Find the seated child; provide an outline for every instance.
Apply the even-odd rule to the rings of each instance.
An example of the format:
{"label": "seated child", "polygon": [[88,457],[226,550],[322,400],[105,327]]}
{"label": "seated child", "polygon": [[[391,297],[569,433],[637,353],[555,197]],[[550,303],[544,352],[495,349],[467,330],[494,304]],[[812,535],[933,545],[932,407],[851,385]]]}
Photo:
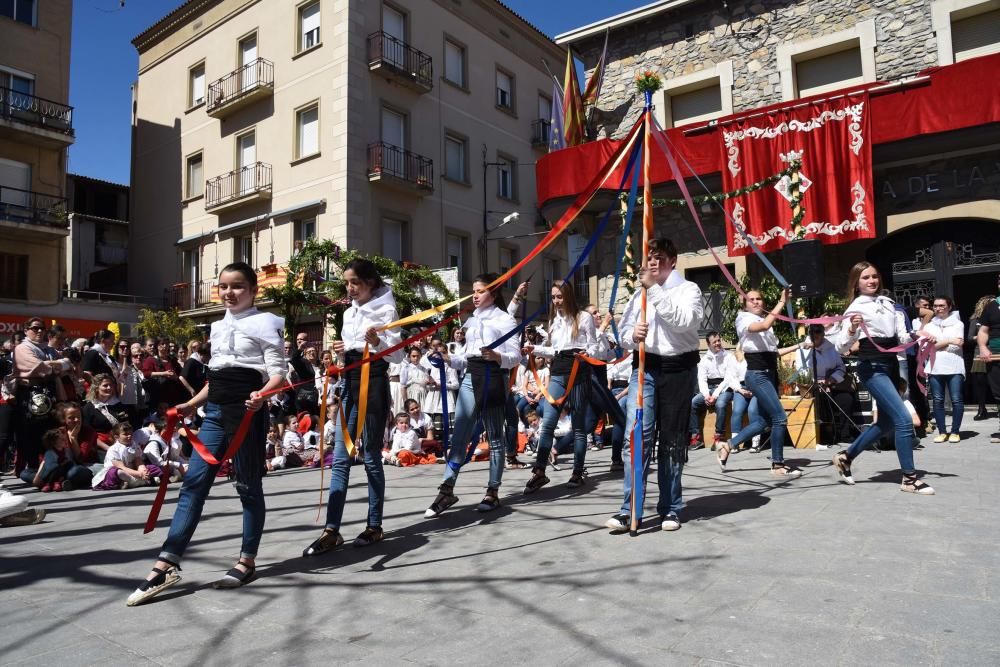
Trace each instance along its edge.
{"label": "seated child", "polygon": [[574,437],[572,427],[572,422],[568,405],[562,409],[553,433],[554,437],[554,441],[553,446],[550,452],[550,463],[554,469],[558,470],[558,456],[562,454],[574,452]]}
{"label": "seated child", "polygon": [[318,467],[319,457],[319,452],[320,434],[315,430],[318,426],[317,420],[308,414],[300,413],[299,417],[299,421],[297,429],[303,441],[303,449],[300,455],[303,466],[314,467]]}
{"label": "seated child", "polygon": [[[76,464],[89,467],[99,463],[106,450],[106,446],[102,449],[97,432],[90,426],[83,423],[81,407],[75,403],[65,402],[57,405],[55,409],[55,417],[66,440],[71,457]],[[63,486],[64,490],[69,490],[68,486],[72,486],[76,488],[89,488],[93,471],[85,480],[82,473],[74,473],[82,476],[77,480],[71,480],[67,478],[69,485],[64,482]]]}
{"label": "seated child", "polygon": [[288,468],[300,467],[303,463],[301,455],[305,448],[304,442],[298,430],[298,416],[290,415],[287,420],[281,445],[281,454],[271,459],[268,463],[268,470],[276,470]]}
{"label": "seated child", "polygon": [[434,426],[431,416],[421,410],[421,405],[415,399],[408,399],[405,404],[405,408],[409,418],[409,423],[412,430],[415,431],[420,441],[421,448],[425,451],[440,454],[443,450],[442,443],[435,438]]}
{"label": "seated child", "polygon": [[175,432],[172,436],[169,444],[165,442],[161,434],[165,426],[165,421],[152,422],[148,427],[148,441],[143,450],[143,458],[146,463],[157,466],[168,474],[171,482],[181,481],[189,466],[188,459],[182,455],[182,443],[179,433]]}
{"label": "seated child", "polygon": [[43,492],[70,490],[74,488],[86,488],[90,481],[92,474],[88,468],[77,464],[63,429],[51,429],[42,436],[43,453],[36,469],[26,468],[21,473],[21,479],[37,487]]}
{"label": "seated child", "polygon": [[519,434],[518,453],[525,451],[535,452],[537,448],[537,442],[540,425],[540,418],[537,412],[533,409],[529,409],[525,414],[525,422],[518,422],[518,430]]}
{"label": "seated child", "polygon": [[421,443],[417,433],[410,425],[410,417],[407,413],[401,412],[396,415],[395,422],[396,424],[392,438],[391,450],[383,450],[383,460],[391,465],[410,466],[425,464],[432,464],[436,462],[436,457],[433,453],[427,452],[421,447]]}
{"label": "seated child", "polygon": [[145,465],[142,460],[143,452],[133,441],[133,431],[129,422],[120,422],[113,427],[112,432],[115,442],[108,450],[104,463],[104,468],[93,477],[92,486],[95,490],[113,490],[148,485],[156,480],[162,474],[162,470],[157,465]]}

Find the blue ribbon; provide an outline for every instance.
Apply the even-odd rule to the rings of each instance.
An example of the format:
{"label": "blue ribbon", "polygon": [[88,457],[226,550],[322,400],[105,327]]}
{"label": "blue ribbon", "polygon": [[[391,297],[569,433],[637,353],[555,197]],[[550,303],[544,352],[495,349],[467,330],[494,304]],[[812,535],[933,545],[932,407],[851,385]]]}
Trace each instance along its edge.
{"label": "blue ribbon", "polygon": [[[609,312],[613,312],[617,300],[617,296],[623,264],[629,238],[631,224],[635,206],[639,181],[640,171],[636,168],[631,184],[620,246],[616,261],[616,265],[612,289],[609,302]],[[611,324],[615,340],[615,350],[617,358],[621,358],[623,354],[623,349],[620,344],[620,337],[615,319],[612,317]],[[637,144],[640,158],[643,144]]]}
{"label": "blue ribbon", "polygon": [[441,392],[442,412],[442,435],[443,457],[447,458],[449,446],[449,415],[447,389],[447,379],[446,370],[443,358],[439,352],[432,352],[427,358],[429,363],[439,370],[439,387]]}

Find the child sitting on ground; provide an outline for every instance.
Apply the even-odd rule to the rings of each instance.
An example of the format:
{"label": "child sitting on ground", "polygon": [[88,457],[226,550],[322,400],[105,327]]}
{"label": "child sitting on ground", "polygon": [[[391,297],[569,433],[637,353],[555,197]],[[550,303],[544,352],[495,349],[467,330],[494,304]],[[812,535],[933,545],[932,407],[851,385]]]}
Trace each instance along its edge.
{"label": "child sitting on ground", "polygon": [[270,460],[267,464],[268,471],[298,467],[302,466],[302,459],[301,455],[305,448],[303,439],[298,430],[298,416],[290,415],[287,420],[281,445],[281,453]]}
{"label": "child sitting on ground", "polygon": [[536,451],[537,447],[538,434],[540,426],[540,418],[536,410],[530,408],[525,414],[525,422],[518,421],[519,442],[518,443],[518,452],[529,451],[533,453]]}
{"label": "child sitting on ground", "polygon": [[553,469],[559,470],[558,463],[558,456],[562,454],[574,452],[574,439],[569,406],[563,408],[554,430],[553,434],[555,439],[553,446],[550,452],[550,463]]}
{"label": "child sitting on ground", "polygon": [[104,461],[104,468],[93,477],[92,486],[95,490],[114,490],[148,485],[155,482],[163,473],[158,466],[143,464],[143,451],[133,441],[133,431],[129,422],[120,422],[112,428],[112,435],[115,440],[114,444],[109,448]]}
{"label": "child sitting on ground", "polygon": [[410,425],[410,415],[404,412],[396,414],[391,450],[383,450],[383,459],[386,463],[405,467],[424,464],[432,464],[436,462],[436,455],[422,449],[420,440],[417,433]]}
{"label": "child sitting on ground", "polygon": [[148,440],[143,450],[143,458],[146,463],[157,466],[168,475],[171,482],[177,482],[181,480],[188,469],[188,459],[182,455],[182,444],[179,434],[175,432],[172,436],[169,444],[165,442],[162,436],[162,432],[165,427],[165,421],[156,421],[147,426]]}
{"label": "child sitting on ground", "polygon": [[51,429],[44,434],[41,441],[43,451],[36,466],[24,468],[20,475],[21,480],[38,488],[43,492],[62,491],[67,471],[74,465],[70,457],[71,453],[66,439],[61,431],[57,429]]}
{"label": "child sitting on ground", "polygon": [[320,435],[317,430],[318,426],[317,420],[310,415],[301,412],[299,416],[299,421],[297,429],[303,441],[303,449],[300,455],[303,466],[314,467],[318,467],[319,457],[319,453]]}
{"label": "child sitting on ground", "polygon": [[436,439],[432,417],[428,414],[422,411],[420,403],[413,399],[408,399],[405,404],[405,408],[409,418],[409,423],[412,430],[415,431],[420,441],[420,445],[423,451],[439,454],[443,451],[442,443]]}

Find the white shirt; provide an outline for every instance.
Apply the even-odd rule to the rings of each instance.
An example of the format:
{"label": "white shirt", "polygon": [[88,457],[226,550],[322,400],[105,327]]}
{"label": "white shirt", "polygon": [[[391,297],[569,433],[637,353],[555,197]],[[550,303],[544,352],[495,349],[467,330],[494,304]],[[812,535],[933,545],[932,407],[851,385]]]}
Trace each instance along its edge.
{"label": "white shirt", "polygon": [[551,373],[547,367],[536,370],[538,377],[538,382],[535,378],[535,374],[525,365],[519,365],[515,385],[518,394],[527,397],[529,392],[537,399],[541,391],[538,385],[539,380],[546,387]]}
{"label": "white shirt", "polygon": [[[477,308],[463,326],[466,331],[466,351],[461,354],[455,353],[449,355],[451,366],[457,370],[465,370],[468,359],[481,357],[480,349],[487,346],[517,326],[513,318],[492,304],[488,306]],[[519,363],[521,357],[518,336],[512,336],[494,350],[501,355],[500,367],[510,369]]]}
{"label": "white shirt", "polygon": [[283,435],[282,446],[283,454],[286,455],[296,452],[304,451],[304,443],[301,435],[295,431],[291,427],[287,427]]}
{"label": "white shirt", "polygon": [[431,418],[428,414],[421,412],[418,417],[414,418],[411,414],[409,417],[409,421],[411,428],[411,432],[417,433],[417,432],[422,430],[425,435],[433,429],[433,422]]}
{"label": "white shirt", "polygon": [[623,381],[627,382],[630,380],[632,372],[632,360],[630,355],[628,355],[620,361],[608,367],[608,375],[609,381],[613,382],[617,381],[619,382]]}
{"label": "white shirt", "polygon": [[[521,316],[524,309],[521,306],[522,302],[512,299],[507,306],[507,312],[519,325],[521,322]],[[549,335],[541,324],[539,323],[534,325],[535,329],[538,334],[540,342],[548,343]]]}
{"label": "white shirt", "polygon": [[[370,300],[363,304],[353,301],[351,306],[345,311],[341,337],[345,345],[345,350],[363,351],[365,347],[365,334],[370,327],[382,327],[398,319],[395,300],[389,287],[384,286],[377,289]],[[402,340],[397,329],[379,332],[379,345],[369,349],[375,352],[397,345]],[[388,362],[400,362],[404,355],[404,350],[397,350],[383,358]]]}
{"label": "white shirt", "polygon": [[[926,371],[933,375],[950,375],[954,374],[965,375],[965,364],[961,346],[950,344],[947,348],[936,350],[933,365],[928,358]],[[944,339],[956,339],[964,340],[965,328],[957,312],[952,311],[946,318],[942,319],[936,316],[928,324],[923,326],[922,331],[936,340],[940,341]]]}
{"label": "white shirt", "polygon": [[135,470],[142,464],[142,458],[143,450],[133,441],[129,446],[116,442],[108,448],[105,458],[104,464],[105,468],[110,468],[114,467],[114,461],[119,461],[126,467]]}
{"label": "white shirt", "polygon": [[253,307],[235,315],[228,309],[223,319],[212,323],[210,336],[212,352],[208,365],[209,369],[216,370],[233,367],[254,369],[260,372],[265,379],[274,376],[286,377],[288,365],[283,352],[284,342],[283,337],[284,319],[269,313],[261,312]]}
{"label": "white shirt", "polygon": [[[647,289],[648,321],[649,328],[645,341],[645,351],[662,356],[672,356],[698,350],[700,341],[698,333],[703,317],[703,306],[701,290],[695,283],[686,280],[674,269],[662,285],[654,285]],[[619,330],[622,347],[631,350],[639,347],[633,338],[633,330],[641,315],[641,290],[637,290],[632,296],[623,313]]]}
{"label": "white shirt", "polygon": [[592,355],[598,352],[598,343],[592,315],[585,311],[579,311],[576,318],[577,332],[574,337],[573,330],[573,319],[562,314],[556,313],[551,321],[551,325],[547,345],[538,345],[534,347],[534,353],[545,358],[552,358],[556,353],[564,350],[575,349],[583,350],[587,355]]}
{"label": "white shirt", "polygon": [[[858,296],[846,309],[845,316],[862,315],[870,334],[875,337],[899,337],[901,342],[909,339],[903,314],[895,310],[893,301],[886,297]],[[847,354],[855,342],[869,336],[860,326],[851,336],[849,322],[845,322],[845,326],[841,329],[837,341],[833,341],[841,354]]]}
{"label": "white shirt", "polygon": [[408,387],[412,385],[418,385],[423,386],[427,384],[429,374],[428,369],[424,367],[421,363],[414,364],[405,360],[401,365],[400,372],[400,385],[403,387]]}
{"label": "white shirt", "polygon": [[761,316],[742,310],[736,317],[735,325],[739,340],[744,353],[776,352],[778,348],[778,339],[771,328],[758,332],[749,332],[750,325],[765,320],[767,315]]}
{"label": "white shirt", "polygon": [[[698,381],[699,393],[703,396],[716,398],[728,389],[738,388],[740,382],[736,378],[735,357],[732,353],[723,349],[716,353],[709,350],[704,352],[698,364]],[[710,392],[708,384],[709,379],[721,381],[714,390]]]}
{"label": "white shirt", "polygon": [[418,435],[413,429],[404,432],[394,430],[392,438],[391,454],[395,454],[401,451],[408,451],[418,453],[422,451]]}

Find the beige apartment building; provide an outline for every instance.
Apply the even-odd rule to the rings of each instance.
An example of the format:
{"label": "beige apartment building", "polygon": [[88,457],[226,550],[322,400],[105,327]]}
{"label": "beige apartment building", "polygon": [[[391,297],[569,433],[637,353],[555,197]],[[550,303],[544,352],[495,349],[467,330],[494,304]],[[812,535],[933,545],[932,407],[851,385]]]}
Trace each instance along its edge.
{"label": "beige apartment building", "polygon": [[[552,81],[545,67],[559,67],[565,52],[531,25],[496,0],[307,0],[189,0],[132,41],[139,52],[139,74],[134,96],[129,282],[131,292],[166,298],[193,317],[217,313],[212,287],[219,269],[232,260],[245,260],[268,276],[289,259],[300,242],[313,237],[332,239],[343,246],[434,267],[457,267],[460,281],[468,281],[480,272],[484,222],[490,228],[486,262],[489,271],[508,268],[531,249],[546,227],[535,209],[534,162],[547,150]],[[565,249],[544,257],[546,278],[565,268]]]}
{"label": "beige apartment building", "polygon": [[66,151],[73,142],[72,108],[68,106],[72,0],[21,0],[0,4],[0,232],[4,240],[0,247],[0,326],[5,335],[29,314],[44,313],[58,305],[65,277],[63,269],[65,240],[69,233],[65,195]]}

